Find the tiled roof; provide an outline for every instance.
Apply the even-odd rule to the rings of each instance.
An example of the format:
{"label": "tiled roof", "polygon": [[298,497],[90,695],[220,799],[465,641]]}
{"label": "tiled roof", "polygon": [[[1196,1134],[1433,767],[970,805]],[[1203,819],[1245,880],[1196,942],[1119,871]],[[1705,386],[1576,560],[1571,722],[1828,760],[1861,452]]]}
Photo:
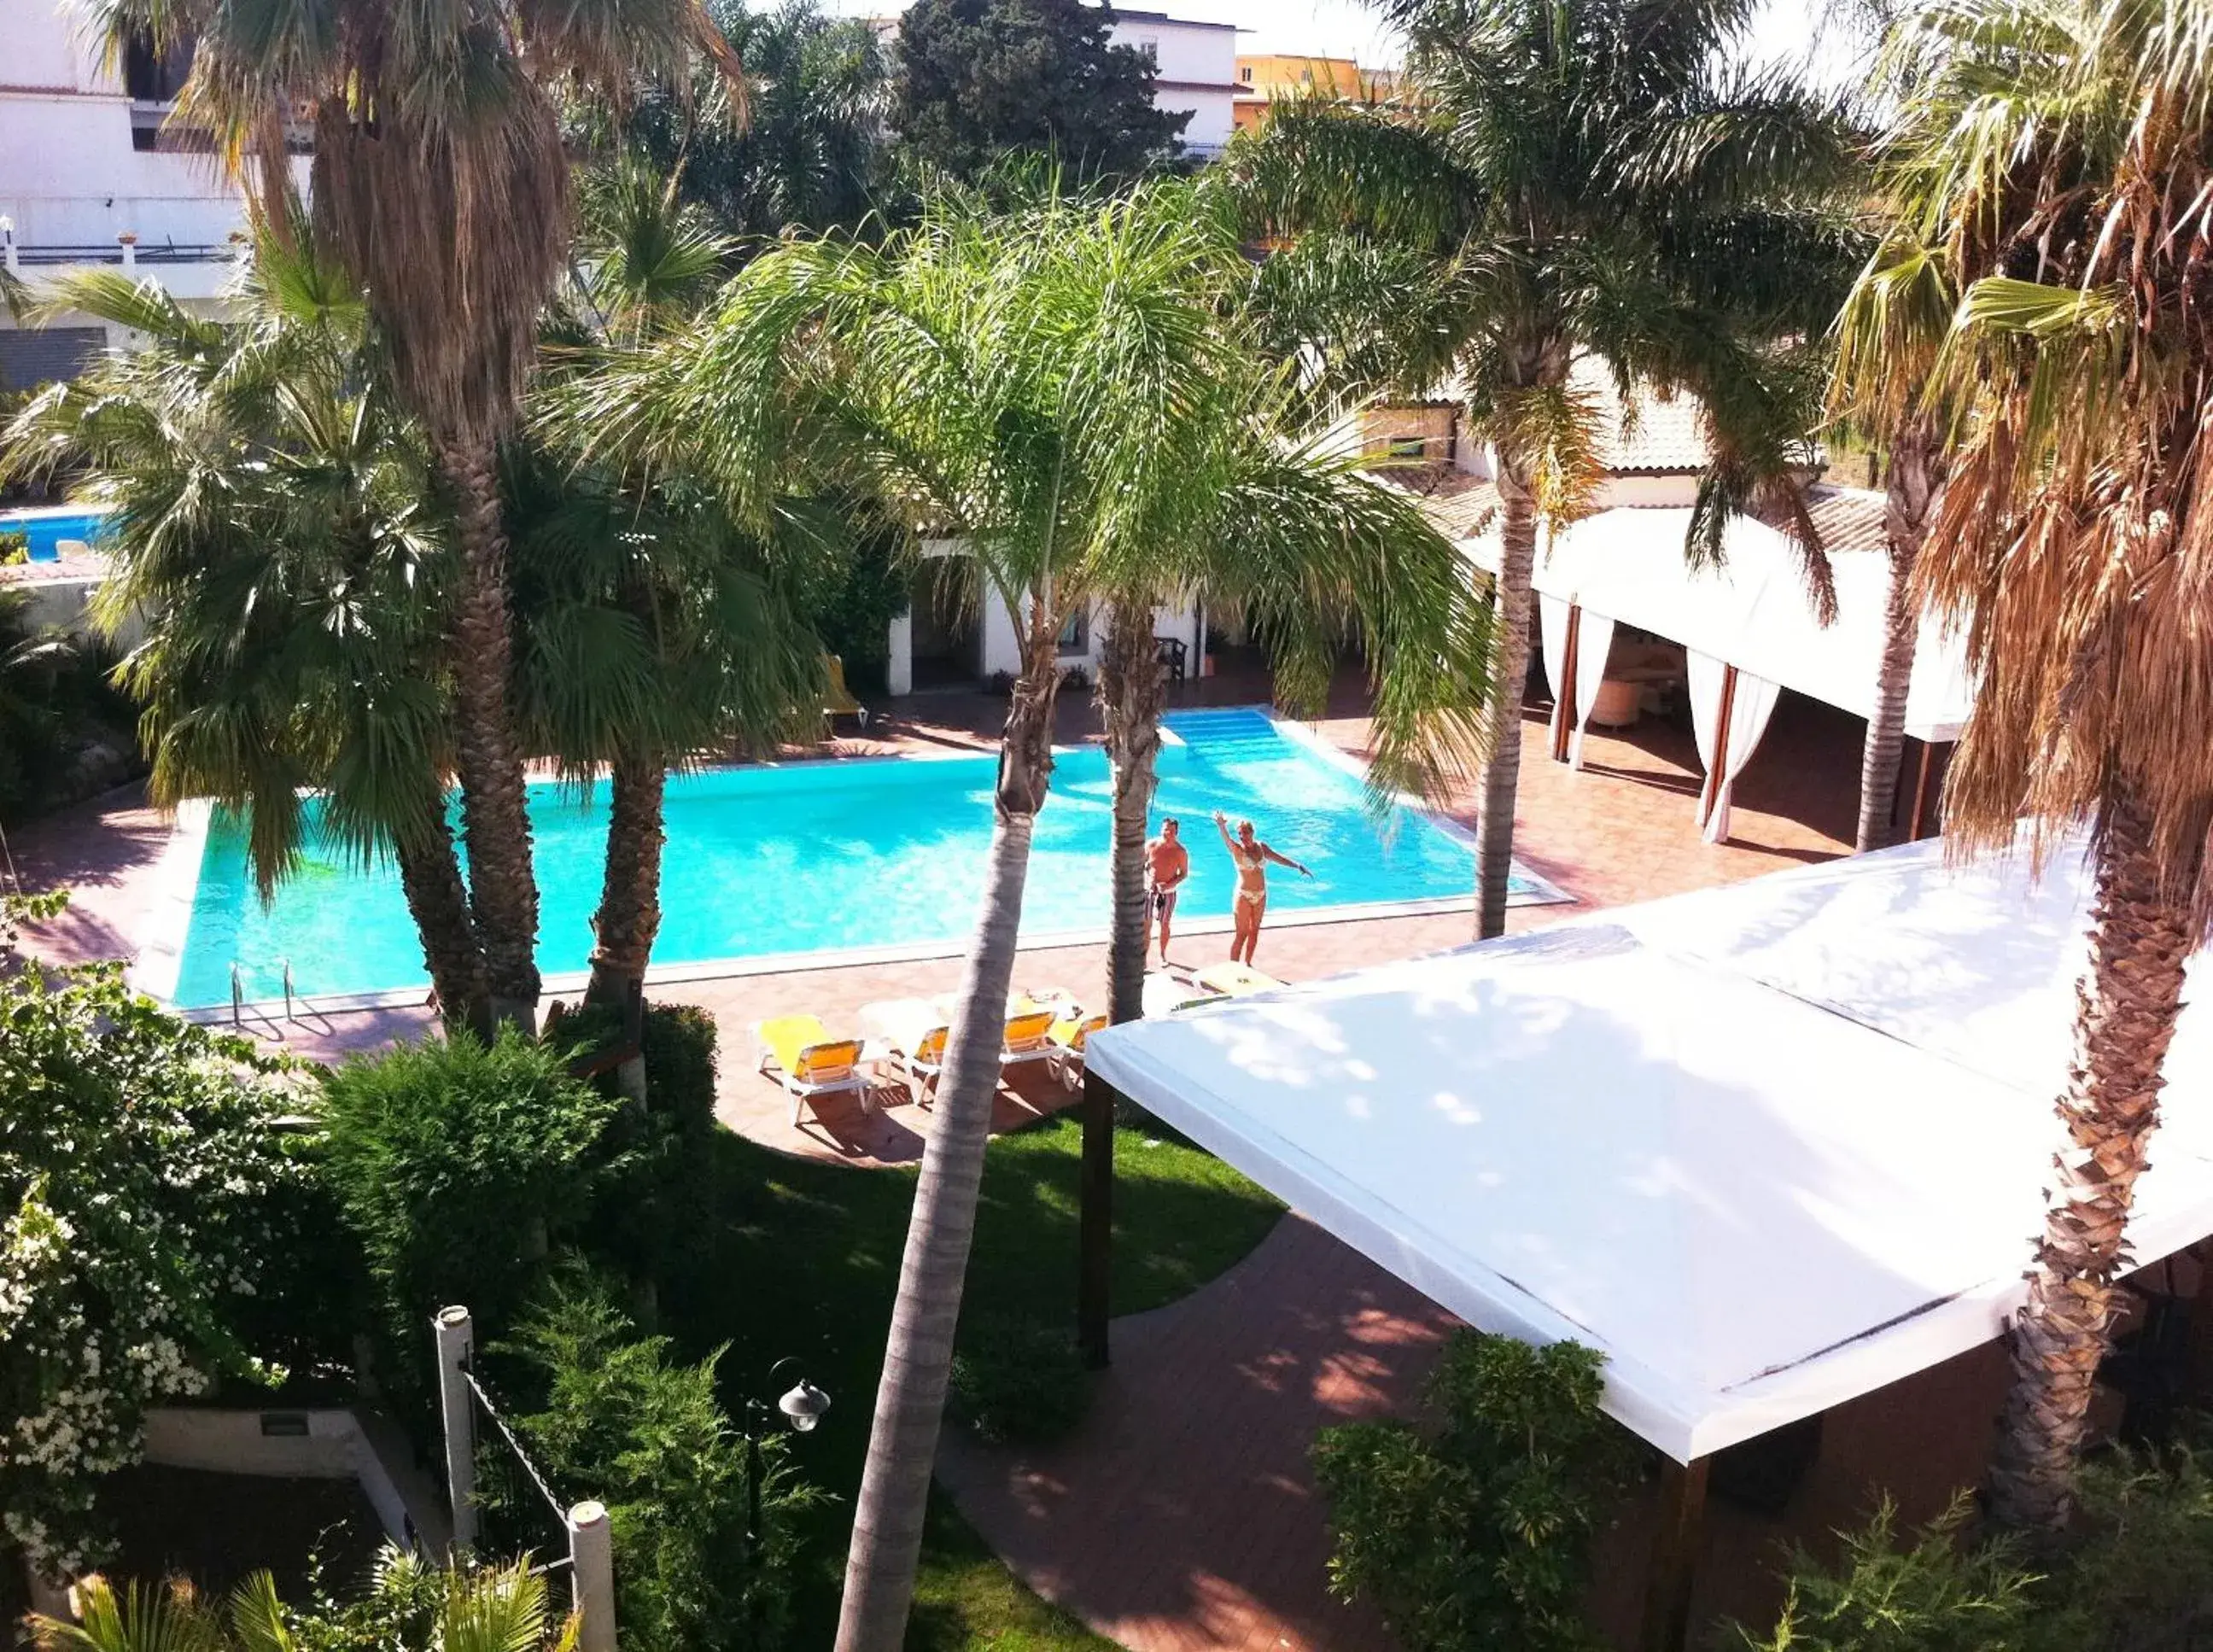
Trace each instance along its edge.
{"label": "tiled roof", "polygon": [[1700,472],[1708,462],[1709,448],[1700,425],[1701,407],[1696,398],[1686,393],[1666,398],[1642,387],[1636,397],[1634,417],[1619,393],[1609,369],[1593,358],[1577,363],[1570,376],[1571,388],[1591,397],[1597,405],[1602,425],[1600,455],[1606,468],[1615,474]]}
{"label": "tiled roof", "polygon": [[1500,501],[1495,485],[1448,465],[1380,467],[1373,472],[1378,480],[1413,496],[1423,512],[1445,537],[1458,540],[1477,538],[1491,527]]}
{"label": "tiled roof", "polygon": [[1823,484],[1810,490],[1811,514],[1826,552],[1883,552],[1887,550],[1884,530],[1884,495],[1879,491]]}
{"label": "tiled roof", "polygon": [[28,584],[105,578],[107,569],[107,558],[95,553],[89,552],[69,558],[0,564],[0,584]]}

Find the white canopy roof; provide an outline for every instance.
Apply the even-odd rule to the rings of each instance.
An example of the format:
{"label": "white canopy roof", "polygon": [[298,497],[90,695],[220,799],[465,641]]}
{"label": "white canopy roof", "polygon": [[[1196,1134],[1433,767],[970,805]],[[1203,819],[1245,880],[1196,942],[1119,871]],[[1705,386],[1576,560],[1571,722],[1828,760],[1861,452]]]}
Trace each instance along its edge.
{"label": "white canopy roof", "polygon": [[[1697,649],[1737,668],[1864,717],[1871,713],[1883,637],[1888,559],[1880,551],[1832,549],[1838,614],[1829,627],[1817,624],[1796,553],[1787,536],[1751,518],[1734,517],[1726,530],[1722,566],[1692,569],[1683,549],[1692,513],[1687,508],[1618,507],[1596,513],[1564,530],[1548,549],[1540,545],[1534,581],[1538,591]],[[1923,623],[1910,690],[1905,732],[1919,740],[1956,741],[1972,707],[1972,692],[1960,637]],[[1477,564],[1495,571],[1499,545],[1495,529],[1466,546]]]}
{"label": "white canopy roof", "polygon": [[[2080,855],[2065,856],[2033,890],[2021,860],[1949,873],[1927,844],[1576,920],[1524,935],[1099,1033],[1088,1048],[1092,1068],[1128,1094],[1469,1322],[1533,1340],[1579,1339],[1607,1355],[1607,1410],[1661,1449],[1685,1462],[1869,1392],[1995,1337],[2022,1295],[2051,1157],[2063,1140],[2051,1103],[2064,1079],[2087,901]],[[2168,1062],[2167,1116],[2131,1227],[2134,1254],[2151,1261],[2213,1232],[2213,1019],[2187,1013]]]}

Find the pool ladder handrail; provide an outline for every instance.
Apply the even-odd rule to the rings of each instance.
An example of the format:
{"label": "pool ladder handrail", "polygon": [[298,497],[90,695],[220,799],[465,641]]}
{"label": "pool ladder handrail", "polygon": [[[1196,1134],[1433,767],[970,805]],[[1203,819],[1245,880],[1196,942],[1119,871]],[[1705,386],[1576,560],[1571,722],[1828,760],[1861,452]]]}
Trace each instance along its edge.
{"label": "pool ladder handrail", "polygon": [[[229,964],[232,1019],[235,1028],[242,1026],[243,991],[242,971],[239,961],[235,959]],[[288,1024],[294,1020],[295,986],[292,966],[288,957],[279,960],[282,972],[284,1019]]]}

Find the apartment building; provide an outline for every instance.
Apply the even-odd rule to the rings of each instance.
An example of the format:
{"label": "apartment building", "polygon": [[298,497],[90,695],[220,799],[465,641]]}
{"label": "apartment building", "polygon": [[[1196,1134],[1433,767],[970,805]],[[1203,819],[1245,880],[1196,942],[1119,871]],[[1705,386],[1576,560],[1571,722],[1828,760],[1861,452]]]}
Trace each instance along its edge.
{"label": "apartment building", "polygon": [[[148,50],[131,50],[114,66],[103,65],[83,35],[82,22],[52,0],[0,0],[0,251],[8,269],[32,286],[74,268],[106,267],[149,277],[194,308],[213,308],[235,263],[245,216],[241,195],[224,178],[206,140],[166,124],[190,64],[189,50],[162,58]],[[0,389],[15,389],[73,373],[109,336],[97,325],[22,330],[0,313]],[[304,188],[305,160],[296,162]]]}
{"label": "apartment building", "polygon": [[1234,119],[1236,130],[1250,130],[1264,123],[1272,101],[1277,98],[1317,94],[1350,98],[1388,95],[1394,77],[1388,71],[1364,70],[1353,58],[1279,54],[1244,54],[1235,59],[1238,88],[1234,100]]}
{"label": "apartment building", "polygon": [[1154,102],[1156,108],[1192,116],[1181,138],[1186,151],[1209,160],[1222,153],[1236,126],[1235,105],[1241,86],[1237,76],[1236,29],[1233,25],[1188,21],[1163,13],[1115,8],[1113,11],[1112,34],[1116,44],[1149,51],[1155,58]]}

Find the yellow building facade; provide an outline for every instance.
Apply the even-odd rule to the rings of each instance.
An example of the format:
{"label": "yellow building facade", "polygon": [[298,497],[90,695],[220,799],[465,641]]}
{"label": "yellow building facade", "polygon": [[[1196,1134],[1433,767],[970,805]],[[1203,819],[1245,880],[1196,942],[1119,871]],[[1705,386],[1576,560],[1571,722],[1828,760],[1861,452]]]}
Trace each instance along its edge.
{"label": "yellow building facade", "polygon": [[1354,59],[1315,56],[1265,54],[1237,57],[1238,90],[1235,101],[1235,123],[1239,130],[1250,130],[1264,123],[1270,106],[1275,98],[1320,94],[1350,97],[1380,94],[1388,90],[1387,77],[1378,71],[1363,70]]}

